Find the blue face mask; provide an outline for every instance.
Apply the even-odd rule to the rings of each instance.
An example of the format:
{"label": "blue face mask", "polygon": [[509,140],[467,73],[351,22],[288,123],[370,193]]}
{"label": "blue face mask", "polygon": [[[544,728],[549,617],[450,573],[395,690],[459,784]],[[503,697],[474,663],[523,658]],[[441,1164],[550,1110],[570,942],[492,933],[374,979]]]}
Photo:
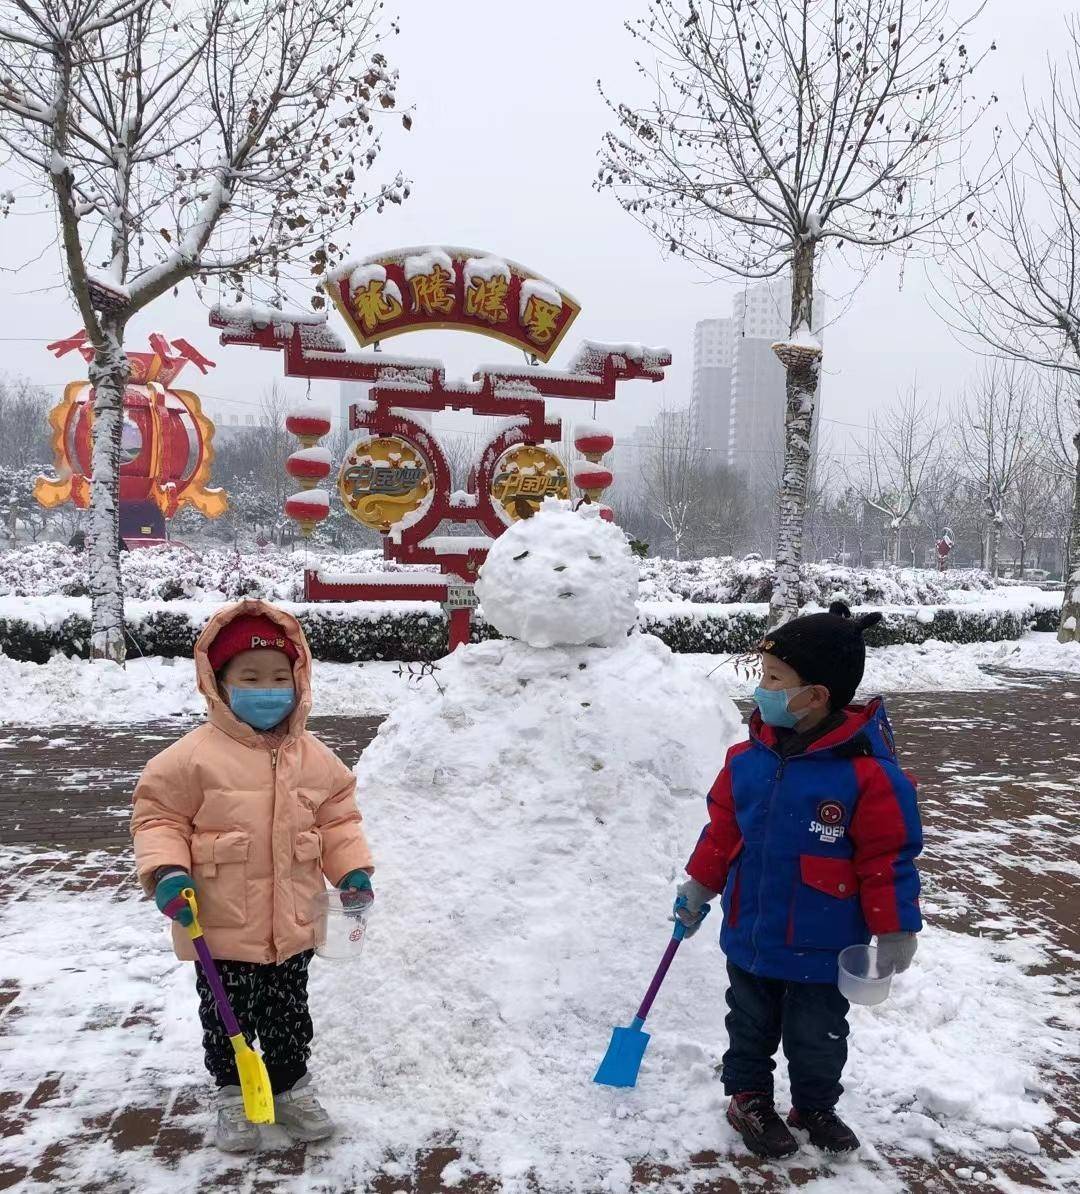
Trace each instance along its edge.
{"label": "blue face mask", "polygon": [[228,691],[231,710],[237,718],[258,730],[269,730],[276,726],[292,712],[297,701],[294,688],[245,688],[230,686]]}
{"label": "blue face mask", "polygon": [[807,686],[797,688],[772,690],[758,686],[752,695],[764,723],[774,727],[793,728],[806,712],[792,712],[788,707],[789,700],[807,690]]}

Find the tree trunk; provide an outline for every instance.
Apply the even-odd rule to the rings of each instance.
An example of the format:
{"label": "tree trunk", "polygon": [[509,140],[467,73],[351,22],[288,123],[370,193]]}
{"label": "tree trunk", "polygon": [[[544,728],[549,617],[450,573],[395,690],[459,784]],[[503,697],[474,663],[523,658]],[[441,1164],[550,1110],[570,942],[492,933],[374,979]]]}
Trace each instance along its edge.
{"label": "tree trunk", "polygon": [[124,394],[129,374],[129,364],[123,349],[123,326],[107,323],[103,327],[105,341],[89,367],[89,379],[94,388],[92,456],[91,460],[90,507],[87,534],[92,610],[91,652],[94,659],[109,659],[123,665],[125,658],[124,614],[120,559],[119,511],[119,473]]}
{"label": "tree trunk", "polygon": [[988,570],[991,576],[996,578],[997,574],[999,545],[1000,541],[1000,526],[995,515],[991,518],[988,530]]}
{"label": "tree trunk", "polygon": [[[768,625],[772,628],[797,616],[799,607],[799,576],[810,464],[814,409],[821,358],[786,366],[786,396],[784,462],[779,498],[779,512],[775,579],[770,605]],[[792,266],[792,297],[790,333],[793,337],[804,324],[808,331],[812,328],[812,312],[815,241],[797,241]]]}
{"label": "tree trunk", "polygon": [[1073,440],[1077,455],[1072,514],[1069,536],[1067,557],[1064,563],[1063,576],[1067,576],[1058,638],[1062,642],[1080,642],[1080,430]]}

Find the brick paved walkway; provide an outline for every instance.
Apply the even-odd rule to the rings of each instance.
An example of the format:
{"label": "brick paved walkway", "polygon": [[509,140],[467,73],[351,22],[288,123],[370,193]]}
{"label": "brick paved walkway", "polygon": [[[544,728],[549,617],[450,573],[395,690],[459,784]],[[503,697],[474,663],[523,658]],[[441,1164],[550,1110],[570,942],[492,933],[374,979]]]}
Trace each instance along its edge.
{"label": "brick paved walkway", "polygon": [[[1075,979],[1080,947],[1080,739],[1071,713],[1080,714],[1080,682],[1058,681],[1047,686],[1016,687],[1006,692],[897,696],[889,704],[908,767],[919,777],[927,841],[922,867],[939,925],[996,939],[1030,936],[1042,944],[1037,972]],[[183,1189],[340,1192],[353,1187],[330,1180],[326,1148],[294,1146],[230,1161],[203,1147],[207,1120],[202,1086],[176,1083],[140,1060],[139,1100],[127,1104],[120,1075],[115,1109],[82,1115],[78,1074],[69,1074],[48,1040],[41,1040],[41,1078],[29,1087],[7,1089],[0,1075],[0,1190],[126,1192]],[[52,738],[0,730],[0,908],[13,913],[47,886],[117,903],[131,898],[134,882],[126,831],[131,786],[145,759],[190,726],[179,724],[56,730]],[[974,1160],[937,1150],[931,1163],[904,1153],[885,1157],[899,1189],[929,1194],[947,1191],[1063,1189],[1048,1176],[1057,1162],[1080,1155],[1080,1137],[1053,1129],[1040,1136],[1041,1155],[1026,1158],[1012,1150]],[[682,1189],[725,1194],[750,1187],[767,1193],[805,1185],[828,1174],[800,1167],[771,1168],[739,1156],[737,1181],[730,1177],[733,1158],[706,1153],[694,1158],[691,1173],[678,1175],[644,1161],[635,1170],[634,1190]],[[146,981],[130,999],[88,989],[86,1008],[72,1008],[80,1034],[123,1027],[142,1045],[164,1054],[169,1028],[161,995]],[[363,1188],[377,1194],[444,1190],[440,1175],[455,1154],[450,1141],[405,1165],[387,1160],[386,1172]],[[1043,1091],[1066,1121],[1079,1119],[1080,1087],[1075,1049],[1047,1059]],[[368,742],[377,723],[324,718],[313,727],[350,762]],[[24,1005],[17,983],[0,984],[0,1038],[21,1022],[32,1026],[36,1008]],[[6,1161],[4,1142],[31,1144],[40,1136],[43,1142],[32,1160]],[[145,979],[161,971],[145,971],[142,944],[123,959],[129,976]],[[89,1155],[98,1179],[71,1181],[69,1162],[77,1155],[85,1174]],[[452,1187],[460,1191],[496,1190],[497,1183],[474,1176]],[[1064,1000],[1058,1030],[1075,1029],[1075,1001]],[[67,1133],[40,1132],[43,1117],[60,1117]]]}

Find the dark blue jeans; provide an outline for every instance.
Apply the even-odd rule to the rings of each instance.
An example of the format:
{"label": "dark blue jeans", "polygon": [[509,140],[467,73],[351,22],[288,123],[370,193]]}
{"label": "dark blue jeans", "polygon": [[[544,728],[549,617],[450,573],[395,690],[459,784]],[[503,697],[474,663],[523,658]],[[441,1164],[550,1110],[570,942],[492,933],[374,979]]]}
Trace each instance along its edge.
{"label": "dark blue jeans", "polygon": [[754,1091],[773,1093],[774,1054],[782,1041],[788,1064],[793,1106],[803,1111],[832,1109],[842,1093],[840,1078],[847,1056],[848,1026],[846,1016],[849,1005],[835,985],[798,983],[756,976],[727,961],[729,984],[726,998],[730,1010],[726,1018],[729,1046],[723,1057],[722,1075],[726,1094]]}

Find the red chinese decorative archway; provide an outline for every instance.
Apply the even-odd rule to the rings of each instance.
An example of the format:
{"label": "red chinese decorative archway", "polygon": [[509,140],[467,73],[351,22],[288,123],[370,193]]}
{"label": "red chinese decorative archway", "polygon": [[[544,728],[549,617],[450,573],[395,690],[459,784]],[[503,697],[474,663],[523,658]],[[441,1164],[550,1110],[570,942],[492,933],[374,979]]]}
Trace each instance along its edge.
{"label": "red chinese decorative archway", "polygon": [[[566,371],[550,370],[533,365],[481,368],[470,382],[448,382],[439,362],[349,352],[320,315],[288,313],[271,309],[217,307],[211,314],[211,325],[221,329],[221,342],[281,351],[287,377],[370,383],[369,397],[350,407],[350,427],[363,434],[342,466],[338,487],[353,515],[383,531],[385,557],[402,563],[439,565],[440,573],[329,576],[316,569],[305,572],[305,598],[314,601],[387,600],[439,600],[450,609],[450,649],[468,640],[472,583],[494,539],[550,492],[569,494],[570,476],[544,464],[540,446],[561,439],[561,421],[546,414],[545,399],[560,398],[596,403],[613,401],[619,381],[660,381],[672,359],[669,351],[625,344],[582,343]],[[570,295],[519,265],[476,251],[449,247],[401,250],[344,266],[326,280],[332,299],[364,347],[401,332],[439,327],[488,335],[521,347],[533,359],[548,360],[580,310]],[[466,492],[452,493],[450,467],[437,437],[416,419],[413,413],[463,410],[502,421],[479,456]],[[611,435],[591,425],[578,446],[595,462],[582,473],[583,488],[597,495],[611,480],[610,471],[597,466],[601,453],[611,448]],[[311,488],[295,497],[291,516],[311,524],[328,511],[329,494]],[[473,538],[437,534],[442,524],[478,524],[484,534]],[[403,512],[393,522],[383,509],[396,504]],[[297,460],[289,471],[299,475],[303,461]],[[536,458],[514,455],[535,448]]]}

